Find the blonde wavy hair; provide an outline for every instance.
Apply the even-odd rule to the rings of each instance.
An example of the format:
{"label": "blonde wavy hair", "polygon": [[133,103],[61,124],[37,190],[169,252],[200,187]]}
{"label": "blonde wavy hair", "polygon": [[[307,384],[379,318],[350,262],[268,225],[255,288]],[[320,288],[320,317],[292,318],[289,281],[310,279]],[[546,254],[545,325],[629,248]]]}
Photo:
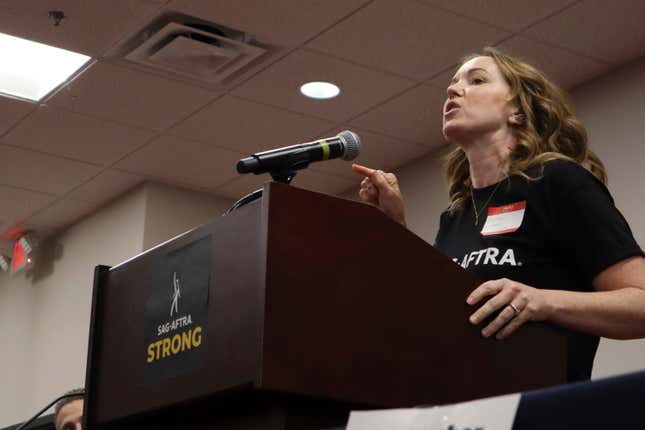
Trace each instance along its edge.
{"label": "blonde wavy hair", "polygon": [[[532,181],[539,178],[529,176],[526,172],[533,167],[542,166],[549,160],[564,159],[579,163],[607,185],[607,175],[603,164],[594,152],[589,149],[586,130],[576,118],[567,96],[561,89],[552,83],[540,72],[522,60],[511,57],[492,47],[485,47],[481,54],[473,54],[463,58],[461,65],[472,58],[487,56],[494,60],[510,88],[511,102],[517,106],[524,120],[515,129],[518,142],[503,166],[509,176],[518,174]],[[449,187],[450,206],[449,211],[453,212],[464,207],[465,203],[470,196],[472,186],[469,171],[469,163],[465,153],[461,148],[457,147],[444,157],[444,168]]]}

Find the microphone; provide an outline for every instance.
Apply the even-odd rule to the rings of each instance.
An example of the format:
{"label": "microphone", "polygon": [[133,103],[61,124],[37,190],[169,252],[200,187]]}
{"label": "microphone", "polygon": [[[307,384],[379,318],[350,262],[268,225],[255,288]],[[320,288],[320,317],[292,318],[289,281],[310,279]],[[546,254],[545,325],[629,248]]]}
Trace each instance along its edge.
{"label": "microphone", "polygon": [[266,173],[293,172],[307,167],[312,162],[338,158],[345,160],[351,160],[357,157],[360,151],[360,139],[357,134],[346,129],[334,137],[319,140],[280,148],[257,153],[238,161],[236,168],[239,174],[252,173],[257,174]]}

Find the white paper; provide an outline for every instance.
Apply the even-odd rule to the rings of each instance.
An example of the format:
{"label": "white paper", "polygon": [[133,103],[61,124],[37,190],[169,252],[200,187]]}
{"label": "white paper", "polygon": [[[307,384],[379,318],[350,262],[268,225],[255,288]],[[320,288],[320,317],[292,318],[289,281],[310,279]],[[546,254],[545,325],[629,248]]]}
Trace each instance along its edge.
{"label": "white paper", "polygon": [[352,412],[348,423],[347,430],[484,430],[511,430],[515,417],[520,398],[520,393],[439,407],[425,408],[397,409],[374,411],[364,411]]}
{"label": "white paper", "polygon": [[391,409],[389,410],[361,411],[355,411],[351,412],[347,428],[347,430],[364,430],[368,429],[373,430],[410,429],[412,424],[418,413],[418,409]]}

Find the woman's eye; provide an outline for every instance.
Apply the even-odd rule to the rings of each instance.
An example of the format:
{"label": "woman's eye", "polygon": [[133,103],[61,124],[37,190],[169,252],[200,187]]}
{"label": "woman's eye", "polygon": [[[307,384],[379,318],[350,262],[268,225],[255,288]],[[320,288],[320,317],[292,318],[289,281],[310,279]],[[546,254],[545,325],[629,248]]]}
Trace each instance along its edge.
{"label": "woman's eye", "polygon": [[480,84],[484,82],[485,81],[481,78],[474,78],[470,81],[474,84]]}

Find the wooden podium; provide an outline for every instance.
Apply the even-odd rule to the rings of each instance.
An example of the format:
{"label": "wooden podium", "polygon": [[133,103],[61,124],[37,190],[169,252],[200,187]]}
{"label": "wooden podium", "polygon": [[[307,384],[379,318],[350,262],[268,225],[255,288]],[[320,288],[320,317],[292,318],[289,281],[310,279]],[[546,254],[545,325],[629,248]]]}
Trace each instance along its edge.
{"label": "wooden podium", "polygon": [[[464,299],[480,281],[405,228],[393,222],[374,207],[274,183],[265,185],[263,198],[114,267],[98,266],[95,275],[86,382],[85,429],[317,429],[344,426],[350,408],[401,407],[455,402],[566,383],[566,355],[564,335],[547,324],[528,324],[512,337],[502,342],[483,338],[467,319],[472,311]],[[192,300],[181,282],[197,291],[204,285],[201,298]],[[168,321],[181,314],[176,330],[153,315],[163,315]],[[188,325],[184,310],[191,299],[195,315]],[[200,311],[202,315],[198,343],[196,323]]]}

